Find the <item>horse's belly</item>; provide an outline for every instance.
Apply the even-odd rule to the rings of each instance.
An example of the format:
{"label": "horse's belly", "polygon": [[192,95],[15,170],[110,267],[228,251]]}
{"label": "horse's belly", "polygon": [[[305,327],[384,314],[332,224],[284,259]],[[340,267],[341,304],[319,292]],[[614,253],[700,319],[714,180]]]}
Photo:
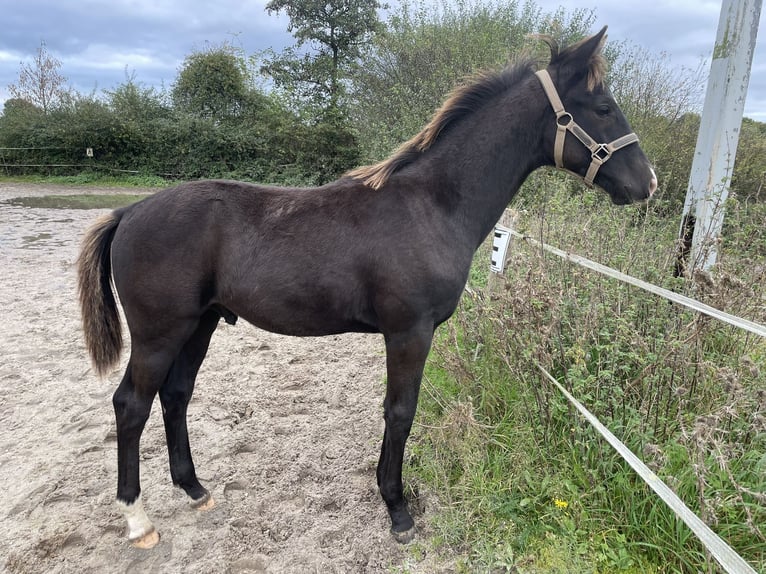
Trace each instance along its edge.
{"label": "horse's belly", "polygon": [[319,298],[303,297],[290,297],[285,294],[268,296],[262,294],[245,300],[225,302],[226,307],[246,321],[262,329],[279,334],[295,336],[320,336],[351,332],[377,332],[378,330],[371,318],[364,318],[363,313],[353,314],[349,305],[343,305],[336,302],[323,301]]}
{"label": "horse's belly", "polygon": [[306,337],[323,336],[351,332],[377,332],[378,328],[359,322],[328,320],[318,317],[314,320],[305,317],[282,319],[277,317],[248,316],[244,314],[240,316],[246,321],[259,328],[275,333],[283,335]]}

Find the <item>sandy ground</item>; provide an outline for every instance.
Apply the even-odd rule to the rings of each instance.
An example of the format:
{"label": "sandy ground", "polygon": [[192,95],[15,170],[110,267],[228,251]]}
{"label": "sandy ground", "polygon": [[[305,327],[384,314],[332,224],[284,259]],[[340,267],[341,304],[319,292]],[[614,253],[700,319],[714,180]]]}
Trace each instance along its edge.
{"label": "sandy ground", "polygon": [[[389,536],[389,520],[375,483],[375,468],[381,439],[384,360],[381,336],[349,335],[312,339],[288,338],[266,333],[241,321],[234,327],[221,322],[201,371],[189,415],[191,443],[200,480],[210,489],[218,505],[207,513],[191,509],[184,494],[171,486],[159,405],[155,406],[141,442],[143,503],[162,536],[159,546],[149,551],[134,549],[126,542],[124,521],[113,502],[116,488],[116,445],[111,395],[121,376],[121,368],[100,381],[91,370],[82,340],[75,290],[75,262],[82,232],[103,210],[57,210],[16,207],[0,203],[0,350],[0,489],[6,501],[0,510],[0,572],[189,572],[274,573],[431,572],[435,568],[418,562]],[[0,200],[18,196],[116,191],[0,183]],[[423,539],[423,516],[416,517]]]}

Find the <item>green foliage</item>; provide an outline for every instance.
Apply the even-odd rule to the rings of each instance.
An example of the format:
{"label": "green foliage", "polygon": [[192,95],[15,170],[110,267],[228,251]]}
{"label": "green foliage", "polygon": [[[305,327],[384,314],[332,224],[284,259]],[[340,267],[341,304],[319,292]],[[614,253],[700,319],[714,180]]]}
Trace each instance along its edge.
{"label": "green foliage", "polygon": [[53,164],[51,172],[55,174],[71,165],[87,167],[86,148],[91,147],[98,150],[98,156],[102,161],[118,164],[122,161],[131,161],[130,150],[121,145],[126,139],[118,118],[111,112],[105,103],[89,97],[74,96],[66,104],[51,110],[46,114],[36,112],[27,106],[6,106],[6,113],[0,119],[0,145],[15,148],[39,148],[28,153],[24,150],[8,150],[3,155],[7,163],[33,164],[30,168],[18,170],[25,173],[38,171],[34,164]]}
{"label": "green foliage", "polygon": [[10,133],[22,129],[27,125],[31,123],[39,122],[44,114],[40,108],[27,100],[19,98],[12,98],[5,101],[3,113],[0,117],[4,129],[0,132],[0,136],[7,140]]}
{"label": "green foliage", "polygon": [[96,171],[84,171],[76,175],[54,176],[33,175],[15,176],[7,176],[2,178],[3,181],[25,183],[48,183],[72,186],[91,186],[118,188],[134,187],[139,188],[160,188],[168,186],[170,180],[156,176],[143,174],[131,175],[109,175]]}
{"label": "green foliage", "polygon": [[[182,179],[209,177],[227,177],[265,182],[287,182],[297,184],[319,183],[337,175],[340,169],[335,162],[352,161],[356,156],[355,142],[347,129],[334,132],[341,153],[328,157],[329,136],[320,129],[310,129],[274,94],[266,94],[251,86],[239,97],[235,116],[216,117],[203,109],[182,111],[168,103],[166,94],[142,86],[129,77],[125,84],[105,93],[105,99],[78,96],[47,114],[22,99],[6,101],[5,112],[0,118],[0,147],[39,148],[32,150],[4,150],[3,164],[32,164],[33,168],[15,168],[10,174],[40,173],[61,174],[85,169],[113,173],[122,170]],[[85,150],[89,147],[94,150],[94,158],[85,158]],[[37,164],[63,167],[33,167]],[[234,107],[228,107],[226,113],[234,113]]]}
{"label": "green foliage", "polygon": [[228,44],[217,47],[211,47],[203,51],[196,52],[186,57],[171,92],[174,105],[178,111],[206,118],[212,118],[220,121],[239,116],[246,100],[248,90],[246,68],[243,62]]}
{"label": "green foliage", "polygon": [[610,87],[617,101],[641,139],[641,145],[654,167],[660,182],[661,192],[658,197],[667,213],[680,214],[686,193],[699,125],[699,117],[705,81],[703,64],[695,69],[674,67],[666,54],[655,55],[640,47],[623,44],[610,46],[612,63],[609,76]]}
{"label": "green foliage", "polygon": [[[759,570],[766,566],[765,504],[766,419],[762,408],[766,381],[766,345],[757,338],[529,247],[515,244],[505,284],[491,291],[480,286],[465,296],[454,318],[442,328],[432,354],[415,431],[412,478],[419,493],[435,489],[444,509],[432,521],[437,544],[466,551],[470,570],[486,571],[510,554],[519,572],[636,572],[689,573],[708,570],[709,559],[693,535],[541,376],[537,364],[551,372],[684,499],[686,503]],[[756,254],[747,246],[725,243],[716,281],[687,284],[671,278],[676,221],[660,218],[652,205],[619,209],[594,190],[575,198],[553,173],[542,173],[526,185],[518,202],[522,212],[521,231],[669,288],[681,289],[712,305],[763,323],[766,318],[759,292],[766,270],[748,263]],[[762,220],[762,210],[738,203],[729,215],[747,229]]]}
{"label": "green foliage", "polygon": [[342,174],[359,163],[359,148],[356,136],[347,120],[340,111],[331,109],[319,115],[316,121],[303,128],[299,142],[300,161],[314,177],[313,181],[317,184],[322,184],[335,180]]}
{"label": "green foliage", "polygon": [[312,0],[271,0],[266,6],[268,13],[285,11],[290,19],[288,29],[296,39],[299,48],[307,44],[312,47],[312,51],[301,55],[294,49],[288,49],[280,55],[274,54],[266,61],[262,69],[272,77],[278,87],[301,94],[323,109],[329,108],[337,110],[343,107],[338,103],[344,92],[344,81],[376,33],[383,29],[376,11],[383,6],[376,0],[334,0],[323,2]]}
{"label": "green foliage", "polygon": [[313,181],[319,184],[331,181],[358,164],[360,155],[357,139],[349,121],[346,87],[353,70],[372,39],[383,28],[376,13],[381,6],[380,2],[365,0],[335,0],[328,2],[316,2],[312,0],[271,0],[266,8],[270,12],[284,11],[290,18],[289,28],[298,43],[279,54],[268,52],[260,71],[272,78],[277,89],[283,94],[303,120],[305,127],[299,140],[301,161],[314,175]]}
{"label": "green foliage", "polygon": [[400,8],[389,15],[386,33],[376,37],[372,50],[354,76],[353,90],[353,120],[360,134],[363,157],[368,161],[379,160],[422,128],[455,85],[478,70],[501,67],[521,51],[540,50],[543,44],[527,37],[533,33],[549,33],[568,41],[584,37],[594,21],[592,13],[584,11],[545,13],[532,1],[469,0],[432,2],[415,0],[402,2]]}
{"label": "green foliage", "polygon": [[766,198],[766,190],[763,186],[766,182],[766,124],[752,120],[748,118],[744,118],[742,123],[731,185],[731,191],[742,199],[762,201]]}
{"label": "green foliage", "polygon": [[[3,114],[0,118],[0,147],[7,148],[30,147],[49,147],[53,145],[46,137],[45,128],[49,120],[41,109],[27,100],[15,98],[6,101],[3,110]],[[1,152],[3,163],[20,163],[20,154],[16,153],[11,149],[6,149]],[[37,158],[26,158],[25,163],[37,162]]]}
{"label": "green foliage", "polygon": [[104,94],[111,111],[124,121],[139,124],[143,124],[170,117],[171,109],[164,92],[158,92],[155,88],[146,87],[136,81],[134,75],[129,75],[124,83],[111,90],[105,90]]}
{"label": "green foliage", "polygon": [[[275,92],[267,92],[255,85],[250,63],[234,46],[225,44],[194,53],[187,57],[170,94],[142,86],[131,74],[122,85],[104,92],[103,97],[74,95],[46,112],[26,98],[9,100],[0,119],[0,148],[34,148],[2,150],[5,174],[16,175],[42,173],[57,175],[86,171],[92,174],[136,173],[178,179],[221,177],[299,185],[325,183],[356,163],[358,156],[356,140],[346,119],[336,111],[321,113],[291,109],[284,98]],[[93,148],[93,158],[86,157],[86,148]]]}

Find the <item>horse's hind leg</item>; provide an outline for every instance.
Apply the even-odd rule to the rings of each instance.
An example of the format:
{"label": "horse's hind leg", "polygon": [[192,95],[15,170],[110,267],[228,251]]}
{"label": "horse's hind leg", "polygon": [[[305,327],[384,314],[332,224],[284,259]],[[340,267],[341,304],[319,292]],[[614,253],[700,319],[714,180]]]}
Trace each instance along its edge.
{"label": "horse's hind leg", "polygon": [[144,353],[139,345],[134,344],[126,371],[121,382],[113,396],[113,403],[116,419],[118,451],[118,478],[117,501],[128,523],[128,538],[136,547],[151,548],[159,541],[159,536],[144,510],[140,496],[139,449],[140,438],[149,415],[154,397],[166,375],[172,361],[172,354],[160,352]]}
{"label": "horse's hind leg", "polygon": [[128,523],[128,538],[136,547],[151,548],[159,541],[159,537],[142,506],[139,465],[139,446],[141,435],[149,416],[154,398],[160,388],[167,379],[172,365],[185,343],[198,326],[198,321],[181,320],[176,322],[171,329],[166,322],[133,321],[143,327],[143,331],[131,329],[131,354],[123,379],[112,397],[116,418],[118,455],[118,476],[117,501]]}
{"label": "horse's hind leg", "polygon": [[196,330],[186,343],[173,363],[167,378],[159,391],[167,440],[171,476],[173,484],[182,488],[191,499],[194,507],[201,509],[213,508],[214,503],[208,491],[199,482],[196,475],[191,453],[186,422],[187,407],[193,393],[196,376],[207,352],[210,340],[221,317],[216,311],[208,311],[203,315]]}

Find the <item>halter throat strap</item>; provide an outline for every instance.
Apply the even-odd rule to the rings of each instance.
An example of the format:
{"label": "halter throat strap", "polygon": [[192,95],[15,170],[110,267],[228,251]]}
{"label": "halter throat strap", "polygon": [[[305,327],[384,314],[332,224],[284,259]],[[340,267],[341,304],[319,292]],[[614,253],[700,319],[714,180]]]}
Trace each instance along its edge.
{"label": "halter throat strap", "polygon": [[593,182],[600,167],[609,160],[614,152],[640,140],[634,132],[616,139],[609,143],[599,143],[589,136],[574,120],[572,115],[566,111],[549,74],[547,70],[539,70],[536,74],[556,115],[556,121],[557,129],[554,147],[554,158],[556,167],[570,172],[581,177],[580,175],[566,168],[563,164],[563,153],[567,131],[575,136],[591,153],[591,163],[584,178],[585,182],[589,187],[593,187]]}

